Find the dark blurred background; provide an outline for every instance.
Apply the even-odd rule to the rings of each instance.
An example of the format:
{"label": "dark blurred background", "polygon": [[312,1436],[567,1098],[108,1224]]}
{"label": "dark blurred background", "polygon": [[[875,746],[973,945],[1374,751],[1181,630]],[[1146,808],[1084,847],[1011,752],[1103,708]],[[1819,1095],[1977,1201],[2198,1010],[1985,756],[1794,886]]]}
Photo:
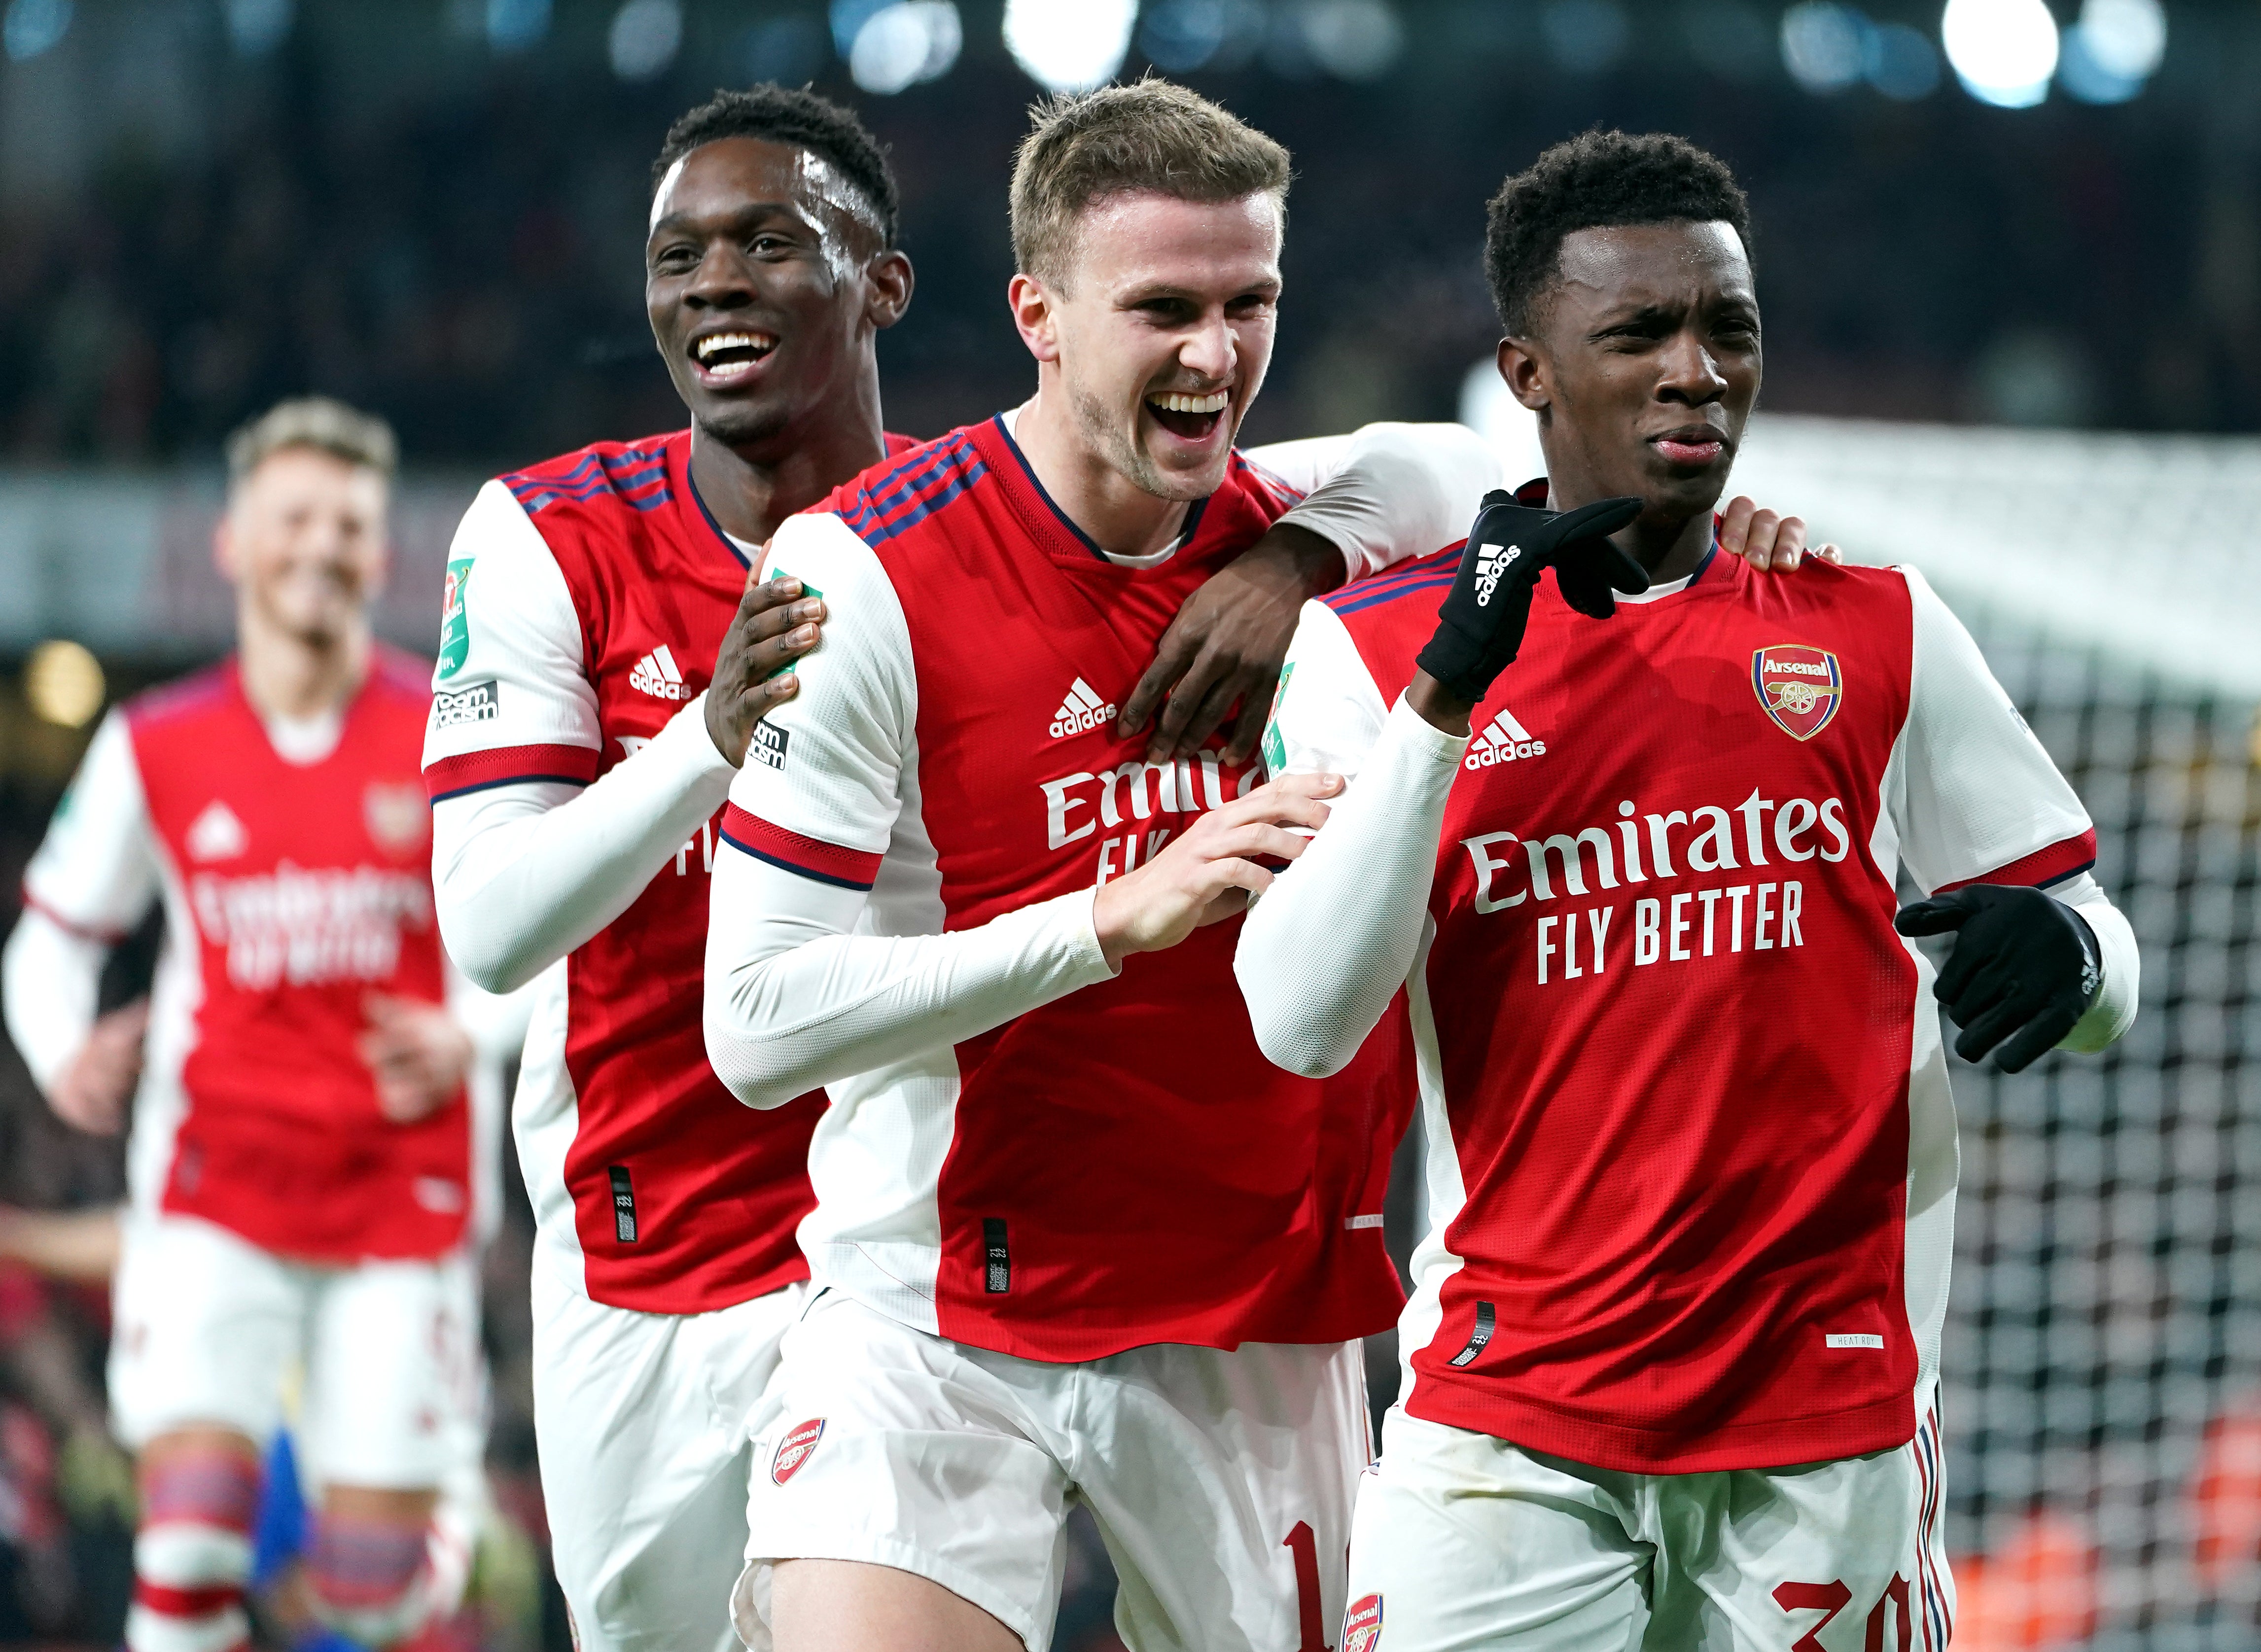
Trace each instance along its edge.
{"label": "dark blurred background", "polygon": [[[890,147],[902,180],[917,301],[883,348],[892,424],[926,435],[1021,397],[1030,377],[1001,306],[1009,268],[1002,181],[1034,85],[1005,49],[997,0],[945,6],[780,5],[718,0],[11,0],[0,81],[0,454],[18,460],[208,458],[232,425],[284,394],[318,388],[377,408],[404,430],[410,458],[492,471],[591,440],[672,427],[678,411],[652,354],[639,298],[648,164],[671,118],[720,85],[803,79],[854,103]],[[1149,0],[1121,71],[1173,69],[1288,143],[1297,162],[1279,366],[1253,434],[1339,428],[1371,416],[1446,417],[1493,325],[1477,265],[1485,198],[1546,144],[1597,123],[1682,131],[1732,161],[1756,203],[1774,408],[1890,417],[2210,431],[2261,429],[2261,5],[2057,0],[2058,71],[2037,107],[1990,106],[1942,61],[1937,4],[1782,6],[1733,0]],[[2107,45],[2142,64],[2146,14],[2168,23],[2155,70],[2114,80],[2077,49],[2099,12]],[[859,89],[843,57],[866,33],[866,83],[934,73],[892,96]]]}
{"label": "dark blurred background", "polygon": [[[804,81],[854,104],[893,152],[918,296],[881,351],[890,427],[926,435],[1021,399],[1032,375],[1006,320],[1006,169],[1042,87],[1160,69],[1217,97],[1289,145],[1297,160],[1279,354],[1251,439],[1317,435],[1375,418],[1494,420],[1479,391],[1495,328],[1478,264],[1485,198],[1547,143],[1596,124],[1681,131],[1729,159],[1754,198],[1773,417],[1738,476],[1872,560],[1911,560],[1941,585],[2099,819],[2101,876],[2145,945],[2144,1018],[2104,1062],[2045,1062],[2015,1081],[1958,1071],[1966,1171],[1948,1361],[1949,1532],[1964,1586],[1962,1648],[2261,1646],[2261,0],[0,0],[0,880],[18,877],[104,707],[226,647],[233,606],[208,564],[223,436],[282,396],[323,391],[386,414],[404,439],[386,634],[428,648],[446,540],[481,475],[682,421],[642,320],[640,268],[651,157],[671,119],[721,86]],[[104,1426],[104,1296],[5,1261],[15,1214],[96,1210],[120,1196],[118,1151],[61,1127],[0,1043],[0,1641],[114,1645],[129,1577],[133,1486]],[[421,1652],[564,1650],[528,1420],[528,1213],[513,1182],[513,1217],[486,1263],[496,1503],[470,1612]],[[1110,1647],[1106,1562],[1080,1526],[1056,1646]],[[279,1549],[261,1638],[298,1645]],[[122,957],[109,994],[131,993],[155,938]],[[1369,1359],[1378,1402],[1395,1390],[1388,1338]],[[1414,1216],[1400,1187],[1390,1233],[1402,1255]]]}

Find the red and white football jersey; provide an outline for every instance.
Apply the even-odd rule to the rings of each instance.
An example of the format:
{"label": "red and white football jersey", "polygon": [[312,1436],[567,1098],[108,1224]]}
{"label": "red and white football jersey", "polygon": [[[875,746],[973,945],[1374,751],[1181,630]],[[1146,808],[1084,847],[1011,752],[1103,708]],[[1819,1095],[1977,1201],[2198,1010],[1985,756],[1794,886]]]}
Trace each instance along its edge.
{"label": "red and white football jersey", "polygon": [[329,752],[313,762],[286,761],[242,690],[233,660],[130,701],[104,722],[25,877],[25,903],[70,931],[105,942],[120,938],[162,894],[168,921],[129,1153],[135,1204],[204,1217],[279,1255],[325,1261],[439,1256],[462,1239],[471,1201],[470,1112],[461,1095],[422,1122],[395,1125],[379,1113],[371,1074],[355,1052],[370,992],[442,1003],[448,994],[429,878],[430,821],[417,765],[428,698],[423,663],[379,647]]}
{"label": "red and white football jersey", "polygon": [[[1388,1036],[1333,1081],[1296,1079],[1262,1058],[1231,973],[1237,920],[1109,972],[1089,932],[1090,891],[1150,858],[1196,817],[1259,784],[1260,769],[1225,764],[1217,745],[1167,765],[1143,762],[1145,735],[1119,739],[1114,719],[1186,597],[1292,507],[1317,476],[1281,477],[1239,455],[1171,550],[1137,558],[1106,556],[1046,496],[1001,418],[960,429],[863,478],[779,529],[770,566],[823,593],[830,614],[824,638],[734,785],[722,832],[732,856],[717,872],[717,946],[734,890],[753,909],[728,920],[793,934],[794,983],[732,1027],[713,1020],[734,960],[709,965],[710,1049],[741,1095],[760,1095],[763,1065],[787,1046],[829,1046],[830,1110],[816,1126],[809,1162],[820,1203],[801,1231],[817,1278],[916,1328],[1024,1358],[1078,1361],[1151,1343],[1332,1342],[1381,1329],[1401,1299],[1380,1227],[1390,1153],[1410,1104],[1399,1049]],[[982,983],[1059,952],[1061,996],[985,1016]],[[797,887],[824,913],[788,913]],[[919,1028],[979,1027],[921,1044]]]}
{"label": "red and white football jersey", "polygon": [[[513,1123],[545,1252],[596,1302],[646,1311],[688,1314],[732,1306],[807,1275],[793,1230],[812,1203],[804,1160],[821,1094],[764,1115],[744,1110],[714,1077],[700,1029],[700,980],[716,822],[708,819],[620,913],[542,979],[525,1054]],[[719,528],[690,484],[690,431],[626,443],[599,443],[489,483],[467,514],[453,549],[424,773],[434,803],[502,787],[548,786],[571,796],[650,743],[704,688],[749,577],[749,554]],[[691,730],[717,763],[702,729]]]}
{"label": "red and white football jersey", "polygon": [[[1891,927],[1900,868],[1929,891],[1978,881],[2047,885],[2078,877],[2095,855],[2090,820],[1950,614],[1915,572],[1809,564],[1795,577],[1769,577],[1714,553],[1690,582],[1593,621],[1541,583],[1520,655],[1487,694],[1450,785],[1411,990],[1434,1227],[1415,1258],[1415,1296],[1402,1324],[1410,1413],[1612,1470],[1681,1472],[1789,1465],[1896,1447],[1913,1433],[1913,1397],[1935,1368],[1948,1285],[1958,1150],[1928,965]],[[1267,744],[1280,768],[1359,775],[1432,632],[1461,557],[1458,546],[1306,607]],[[1284,980],[1295,964],[1253,946],[1241,966]],[[1359,870],[1342,861],[1297,891],[1305,899]]]}

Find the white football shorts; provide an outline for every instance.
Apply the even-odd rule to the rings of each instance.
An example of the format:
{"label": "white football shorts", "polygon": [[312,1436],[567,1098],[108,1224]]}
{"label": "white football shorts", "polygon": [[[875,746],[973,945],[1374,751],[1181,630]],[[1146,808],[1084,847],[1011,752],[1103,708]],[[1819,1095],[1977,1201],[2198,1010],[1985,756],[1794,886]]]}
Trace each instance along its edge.
{"label": "white football shorts", "polygon": [[1349,1605],[1336,1647],[1349,1652],[1946,1652],[1954,1612],[1954,1588],[1941,1541],[1940,1443],[1935,1410],[1924,1408],[1916,1440],[1895,1451],[1790,1469],[1672,1475],[1619,1473],[1524,1450],[1499,1439],[1389,1411],[1383,1421],[1383,1455],[1360,1490],[1350,1560]]}
{"label": "white football shorts", "polygon": [[800,1282],[728,1309],[691,1315],[659,1315],[598,1304],[559,1280],[540,1256],[533,1268],[535,1419],[555,1569],[573,1618],[578,1652],[738,1652],[730,1620],[731,1591],[743,1564],[750,1434],[770,1425],[779,1340],[808,1298]]}
{"label": "white football shorts", "polygon": [[917,1332],[835,1290],[824,1291],[786,1336],[776,1422],[755,1439],[746,1568],[734,1602],[738,1630],[750,1648],[767,1652],[770,1570],[776,1561],[819,1557],[881,1564],[928,1577],[999,1619],[1034,1652],[1047,1652],[1065,1567],[1065,1520],[1073,1500],[1090,1508],[1120,1577],[1115,1623],[1130,1652],[1273,1652],[1319,1646],[1341,1613],[1351,1504],[1370,1445],[1360,1346],[1247,1344],[1234,1351],[1160,1344],[1080,1364],[1052,1364],[986,1351]]}
{"label": "white football shorts", "polygon": [[334,1268],[286,1261],[215,1225],[188,1216],[130,1213],[123,1218],[108,1375],[113,1427],[121,1441],[136,1451],[163,1433],[197,1425],[234,1428],[265,1450],[284,1420],[286,1386],[294,1371],[305,1374],[295,1432],[308,1480],[384,1489],[432,1489],[462,1475],[468,1428],[484,1436],[476,1283],[470,1261],[459,1253],[430,1261],[373,1261]]}

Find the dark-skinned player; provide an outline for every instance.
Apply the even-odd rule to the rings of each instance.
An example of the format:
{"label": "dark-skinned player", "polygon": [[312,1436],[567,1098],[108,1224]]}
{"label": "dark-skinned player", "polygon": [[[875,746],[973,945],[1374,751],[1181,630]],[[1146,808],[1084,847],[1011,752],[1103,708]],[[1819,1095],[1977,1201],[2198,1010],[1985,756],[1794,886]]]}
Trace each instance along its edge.
{"label": "dark-skinned player", "polygon": [[[1348,776],[1348,794],[1249,917],[1236,964],[1263,1049],[1290,1070],[1321,1076],[1346,1063],[1398,989],[1409,992],[1423,1086],[1432,1219],[1400,1329],[1407,1379],[1355,1516],[1343,1652],[1511,1647],[1544,1652],[1946,1646],[1954,1597],[1941,1545],[1937,1367],[1952,1244],[1957,1131],[1934,1002],[1959,1026],[1958,1053],[2016,1071],[2049,1049],[2100,1050],[2133,1020],[2139,969],[2131,931],[2089,874],[2096,841],[2087,815],[1947,608],[1913,570],[1823,567],[1774,581],[1713,550],[1712,519],[1762,382],[1762,333],[1744,197],[1724,163],[1676,138],[1595,132],[1547,151],[1492,202],[1486,266],[1504,327],[1499,370],[1540,423],[1551,483],[1489,499],[1463,544],[1307,607],[1266,744],[1276,771]],[[1951,931],[1954,947],[1938,973],[1906,937]],[[1896,911],[1901,871],[1930,897]]]}

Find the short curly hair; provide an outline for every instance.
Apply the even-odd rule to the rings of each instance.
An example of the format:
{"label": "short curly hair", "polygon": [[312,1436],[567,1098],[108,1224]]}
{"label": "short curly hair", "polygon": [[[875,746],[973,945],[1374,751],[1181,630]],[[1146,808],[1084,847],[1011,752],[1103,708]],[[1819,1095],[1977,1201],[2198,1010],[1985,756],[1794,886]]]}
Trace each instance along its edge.
{"label": "short curly hair", "polygon": [[746,137],[799,147],[836,169],[860,196],[886,248],[893,248],[897,241],[900,200],[898,185],[883,148],[853,111],[810,90],[764,83],[744,90],[719,90],[709,101],[685,112],[670,126],[651,172],[654,190],[680,158],[705,144],[736,137]]}
{"label": "short curly hair", "polygon": [[1542,153],[1528,169],[1508,178],[1489,204],[1484,260],[1487,277],[1501,320],[1510,336],[1528,337],[1538,319],[1539,304],[1561,275],[1561,248],[1566,236],[1583,229],[1690,221],[1726,221],[1735,230],[1748,255],[1752,242],[1748,202],[1726,163],[1681,137],[1667,133],[1633,134],[1597,129],[1555,145]]}

